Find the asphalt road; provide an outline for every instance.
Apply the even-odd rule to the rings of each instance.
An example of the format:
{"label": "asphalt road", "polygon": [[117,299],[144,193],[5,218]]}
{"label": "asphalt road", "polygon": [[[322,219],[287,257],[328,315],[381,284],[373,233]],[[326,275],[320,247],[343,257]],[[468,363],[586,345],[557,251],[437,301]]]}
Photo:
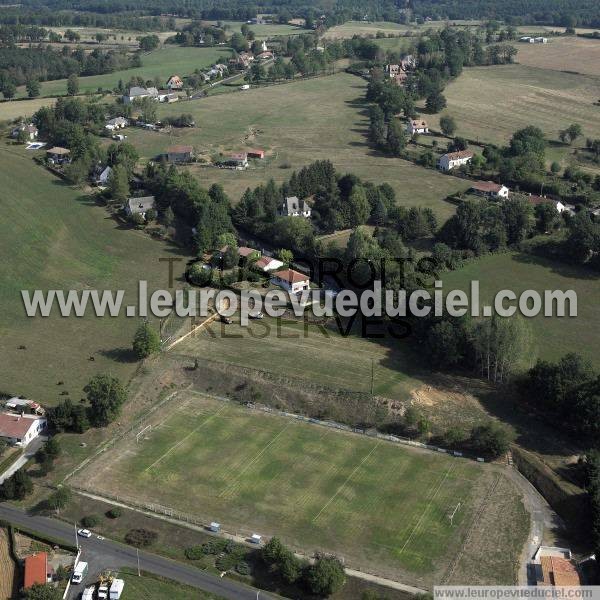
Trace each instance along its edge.
{"label": "asphalt road", "polygon": [[[140,570],[171,579],[231,600],[256,600],[258,590],[231,580],[212,575],[190,566],[145,552],[139,551]],[[101,571],[108,569],[117,569],[123,567],[137,568],[137,556],[135,548],[106,539],[100,540],[94,535],[88,539],[78,539],[82,549],[81,560],[89,563],[89,573],[83,584],[72,586],[71,598],[77,598],[87,583],[93,583]],[[75,544],[75,527],[54,519],[30,515],[12,506],[1,504],[0,509],[0,519],[67,543]],[[261,590],[259,599],[275,599]]]}

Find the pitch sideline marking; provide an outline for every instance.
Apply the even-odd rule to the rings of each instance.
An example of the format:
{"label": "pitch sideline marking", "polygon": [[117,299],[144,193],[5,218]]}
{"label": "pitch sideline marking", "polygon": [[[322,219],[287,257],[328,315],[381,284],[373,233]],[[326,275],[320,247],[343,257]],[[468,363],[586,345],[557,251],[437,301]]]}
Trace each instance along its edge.
{"label": "pitch sideline marking", "polygon": [[145,472],[149,471],[150,469],[154,467],[160,462],[168,455],[182,444],[192,435],[205,425],[211,420],[219,415],[227,406],[223,406],[218,410],[212,414],[177,443],[168,450],[160,457],[153,463],[145,469]]}
{"label": "pitch sideline marking", "polygon": [[377,448],[381,442],[379,439],[377,442],[369,452],[352,471],[344,482],[326,503],[321,509],[317,515],[312,519],[313,524],[328,506],[334,501],[337,496],[348,483],[355,474],[362,466],[365,462],[373,453]]}

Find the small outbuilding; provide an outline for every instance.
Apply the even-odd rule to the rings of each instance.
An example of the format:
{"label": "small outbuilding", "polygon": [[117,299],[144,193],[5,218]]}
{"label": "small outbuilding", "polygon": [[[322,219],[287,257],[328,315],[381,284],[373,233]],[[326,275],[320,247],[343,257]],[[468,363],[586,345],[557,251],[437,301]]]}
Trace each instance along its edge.
{"label": "small outbuilding", "polygon": [[168,162],[175,163],[182,163],[191,162],[193,159],[193,154],[194,150],[192,145],[177,145],[176,146],[172,146],[167,149],[167,158]]}

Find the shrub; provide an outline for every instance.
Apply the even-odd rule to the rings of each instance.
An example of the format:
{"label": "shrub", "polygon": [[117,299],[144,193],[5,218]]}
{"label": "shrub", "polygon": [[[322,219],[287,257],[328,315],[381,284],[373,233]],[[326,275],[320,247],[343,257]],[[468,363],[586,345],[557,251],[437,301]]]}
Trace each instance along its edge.
{"label": "shrub", "polygon": [[120,508],[116,507],[115,507],[106,512],[106,516],[109,518],[114,519],[118,518],[123,515],[122,514],[122,510]]}
{"label": "shrub", "polygon": [[100,520],[98,516],[91,514],[93,515],[88,515],[82,518],[81,520],[81,524],[86,528],[92,528],[98,525],[98,524]]}
{"label": "shrub", "polygon": [[193,546],[185,549],[184,553],[186,557],[190,560],[198,560],[202,558],[206,554],[203,546]]}
{"label": "shrub", "polygon": [[251,568],[249,564],[245,561],[241,561],[235,566],[235,570],[241,575],[249,575],[251,572]]}
{"label": "shrub", "polygon": [[141,528],[139,529],[131,529],[125,536],[125,542],[131,545],[139,548],[142,547],[147,547],[156,541],[158,537],[157,533],[151,530]]}

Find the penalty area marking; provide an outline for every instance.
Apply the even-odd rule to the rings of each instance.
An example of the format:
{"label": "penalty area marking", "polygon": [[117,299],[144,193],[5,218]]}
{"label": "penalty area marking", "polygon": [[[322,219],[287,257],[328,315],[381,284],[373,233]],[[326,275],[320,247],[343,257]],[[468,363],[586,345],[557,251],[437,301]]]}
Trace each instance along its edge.
{"label": "penalty area marking", "polygon": [[168,450],[160,457],[153,463],[145,469],[145,473],[146,472],[153,468],[159,463],[168,455],[182,444],[192,435],[214,418],[218,416],[224,409],[225,411],[226,406],[222,406],[219,410],[212,414],[189,433],[177,443]]}

